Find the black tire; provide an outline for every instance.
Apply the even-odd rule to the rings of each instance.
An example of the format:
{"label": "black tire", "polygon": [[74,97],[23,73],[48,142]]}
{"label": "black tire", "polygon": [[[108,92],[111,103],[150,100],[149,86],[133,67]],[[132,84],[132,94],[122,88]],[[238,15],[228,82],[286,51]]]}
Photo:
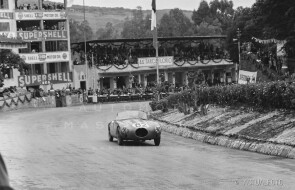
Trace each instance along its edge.
{"label": "black tire", "polygon": [[110,142],[113,142],[113,137],[111,135],[109,130],[108,133],[108,138]]}
{"label": "black tire", "polygon": [[119,131],[119,127],[117,130],[117,141],[118,145],[121,145],[119,146],[123,145],[123,139],[120,134]]}
{"label": "black tire", "polygon": [[160,145],[161,137],[160,136],[156,138],[155,137],[154,142],[155,146],[159,146]]}

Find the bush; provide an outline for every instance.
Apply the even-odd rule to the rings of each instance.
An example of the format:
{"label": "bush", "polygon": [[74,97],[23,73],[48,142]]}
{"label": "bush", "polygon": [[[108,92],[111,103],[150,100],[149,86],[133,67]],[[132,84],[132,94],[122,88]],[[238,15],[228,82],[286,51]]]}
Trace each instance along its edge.
{"label": "bush", "polygon": [[281,109],[295,109],[295,83],[282,81],[275,82],[263,83],[251,84],[243,85],[239,84],[224,86],[203,87],[199,88],[194,91],[184,91],[184,92],[171,95],[164,99],[158,102],[152,102],[151,105],[152,109],[160,110],[168,108],[172,108],[179,107],[180,104],[184,103],[190,106],[198,106],[202,104],[215,104],[224,106],[225,105],[229,106],[236,105],[243,105],[268,109],[270,108]]}
{"label": "bush", "polygon": [[150,107],[151,107],[152,111],[160,110],[164,112],[167,112],[168,110],[168,101],[167,99],[163,99],[159,101],[153,101],[149,103]]}

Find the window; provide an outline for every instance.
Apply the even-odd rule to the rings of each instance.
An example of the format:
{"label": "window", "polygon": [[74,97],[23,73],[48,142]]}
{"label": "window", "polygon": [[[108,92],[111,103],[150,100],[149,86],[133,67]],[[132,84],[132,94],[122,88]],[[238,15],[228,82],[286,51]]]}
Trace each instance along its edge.
{"label": "window", "polygon": [[9,22],[0,22],[0,31],[10,31],[10,26]]}
{"label": "window", "polygon": [[9,9],[8,2],[8,0],[0,0],[0,9]]}
{"label": "window", "polygon": [[32,43],[28,43],[28,48],[24,49],[19,49],[19,52],[22,53],[37,53],[42,52],[42,43],[40,42],[30,42]]}
{"label": "window", "polygon": [[41,30],[40,23],[40,21],[36,21],[32,20],[33,21],[18,21],[17,24],[17,30],[20,31],[28,31]]}
{"label": "window", "polygon": [[61,62],[61,72],[69,72],[69,63],[67,62]]}
{"label": "window", "polygon": [[68,51],[68,42],[66,41],[47,41],[46,40],[45,45],[46,52],[50,52],[63,51]]}
{"label": "window", "polygon": [[47,63],[47,73],[56,73],[57,72],[57,68],[56,63]]}
{"label": "window", "polygon": [[44,23],[44,30],[65,30],[66,28],[66,22],[64,21],[49,20],[45,20]]}
{"label": "window", "polygon": [[69,72],[69,63],[67,62],[59,62],[55,63],[47,63],[47,73],[56,73],[65,72]]}
{"label": "window", "polygon": [[32,74],[44,74],[43,64],[32,64]]}

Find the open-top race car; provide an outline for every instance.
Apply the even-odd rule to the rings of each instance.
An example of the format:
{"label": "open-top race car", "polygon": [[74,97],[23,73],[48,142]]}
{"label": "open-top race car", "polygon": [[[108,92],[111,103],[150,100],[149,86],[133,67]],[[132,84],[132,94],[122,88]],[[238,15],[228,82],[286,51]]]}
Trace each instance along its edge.
{"label": "open-top race car", "polygon": [[124,111],[118,113],[116,119],[108,124],[108,133],[109,141],[113,141],[113,138],[117,138],[118,145],[122,145],[124,140],[130,140],[141,141],[150,140],[154,139],[154,142],[156,146],[160,146],[161,136],[161,129],[160,125],[156,122],[151,120],[148,120],[148,117],[146,113],[142,111]]}

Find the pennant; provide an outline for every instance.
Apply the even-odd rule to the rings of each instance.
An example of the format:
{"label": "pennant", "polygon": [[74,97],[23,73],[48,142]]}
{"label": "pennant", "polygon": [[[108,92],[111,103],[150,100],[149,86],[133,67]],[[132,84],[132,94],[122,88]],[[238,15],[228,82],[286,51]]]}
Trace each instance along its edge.
{"label": "pennant", "polygon": [[151,16],[152,14],[151,19],[151,30],[153,34],[153,44],[154,48],[157,48],[157,30],[156,15],[156,0],[152,0],[152,12]]}

